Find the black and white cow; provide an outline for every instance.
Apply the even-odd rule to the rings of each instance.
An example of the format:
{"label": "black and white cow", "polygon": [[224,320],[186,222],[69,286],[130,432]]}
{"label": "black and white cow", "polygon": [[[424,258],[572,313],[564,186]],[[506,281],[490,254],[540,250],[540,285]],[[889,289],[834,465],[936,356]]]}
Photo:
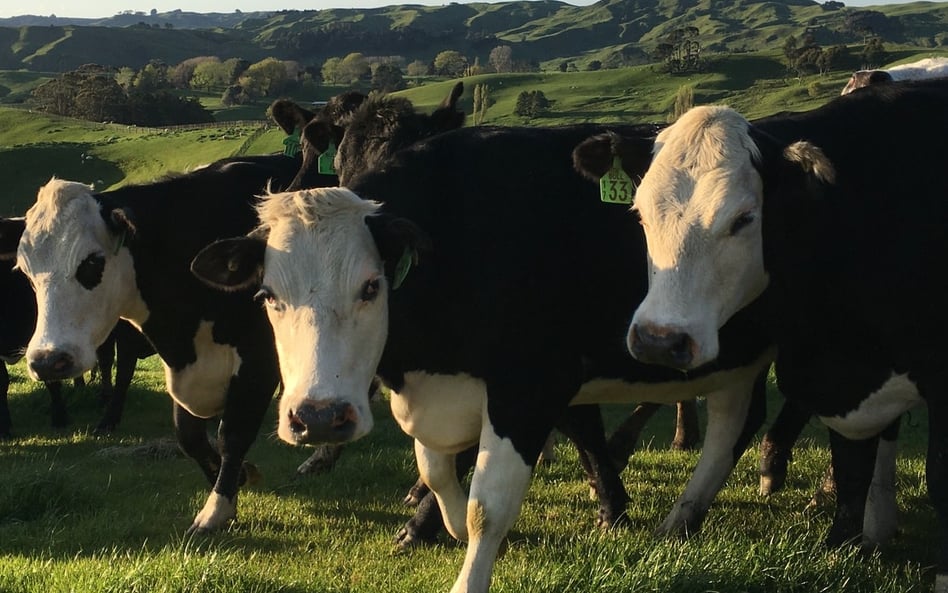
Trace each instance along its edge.
{"label": "black and white cow", "polygon": [[[97,345],[104,341],[120,317],[131,321],[152,343],[165,366],[166,386],[173,399],[175,429],[181,448],[196,461],[214,488],[205,505],[192,522],[190,532],[218,529],[236,516],[237,489],[255,470],[243,462],[280,379],[268,319],[247,294],[222,294],[198,282],[189,271],[191,259],[203,247],[218,238],[249,232],[257,223],[254,203],[266,187],[284,188],[298,172],[300,159],[276,155],[249,158],[250,162],[229,159],[183,175],[97,194],[83,184],[54,179],[41,188],[24,221],[2,221],[0,235],[7,237],[20,233],[17,266],[29,277],[37,292],[38,324],[26,352],[29,374],[41,380],[60,380],[80,374],[94,365]],[[221,415],[217,450],[209,443],[206,429],[207,419]],[[10,241],[0,246],[0,253],[11,254],[17,243]],[[335,177],[321,176],[312,180],[312,186],[323,180],[335,186]]]}
{"label": "black and white cow", "polygon": [[[0,259],[0,438],[10,438],[12,434],[12,421],[8,404],[9,375],[7,365],[15,363],[20,360],[35,326],[36,312],[35,296],[27,278],[13,268],[13,261]],[[63,427],[69,422],[62,393],[62,385],[58,380],[45,383],[51,397],[51,422],[54,427]]]}
{"label": "black and white cow", "polygon": [[[470,543],[453,591],[487,591],[499,545],[517,516],[542,444],[555,424],[570,414],[570,405],[620,401],[676,401],[707,394],[709,421],[703,452],[694,476],[658,531],[676,533],[694,531],[762,419],[763,385],[773,354],[765,337],[738,317],[723,331],[724,355],[710,365],[687,375],[637,363],[625,352],[623,332],[635,306],[626,300],[646,293],[645,252],[637,222],[622,208],[596,201],[594,188],[572,168],[571,151],[581,140],[606,129],[601,125],[581,125],[558,128],[463,128],[416,143],[383,165],[352,179],[348,187],[273,194],[260,205],[261,227],[250,236],[219,242],[205,249],[192,265],[196,275],[223,289],[257,289],[274,329],[285,391],[280,403],[278,435],[288,443],[345,442],[365,436],[374,424],[365,394],[376,373],[392,390],[391,408],[402,429],[414,438],[419,472],[437,496],[450,534]],[[462,491],[456,473],[455,454],[480,442],[469,496]],[[648,161],[655,127],[629,127],[623,132],[640,137],[643,172]]]}
{"label": "black and white cow", "polygon": [[841,91],[842,96],[861,88],[875,84],[885,84],[897,81],[926,79],[948,77],[948,57],[929,57],[910,63],[897,65],[887,69],[861,70],[854,72],[850,79]]}
{"label": "black and white cow", "polygon": [[775,369],[782,393],[818,414],[830,428],[838,501],[836,520],[827,538],[833,545],[859,536],[872,474],[877,436],[907,409],[925,402],[929,419],[928,490],[936,512],[941,543],[934,591],[948,592],[948,432],[937,428],[946,424],[946,348],[948,281],[937,265],[948,256],[948,186],[942,153],[932,149],[930,138],[948,137],[948,79],[873,85],[810,112],[777,116],[751,124],[734,110],[720,106],[694,108],[657,137],[654,159],[638,190],[635,207],[643,223],[648,244],[650,289],[634,315],[628,337],[630,350],[641,359],[661,361],[681,369],[699,368],[721,355],[719,330],[756,298],[768,301],[760,322],[773,335],[779,351]]}

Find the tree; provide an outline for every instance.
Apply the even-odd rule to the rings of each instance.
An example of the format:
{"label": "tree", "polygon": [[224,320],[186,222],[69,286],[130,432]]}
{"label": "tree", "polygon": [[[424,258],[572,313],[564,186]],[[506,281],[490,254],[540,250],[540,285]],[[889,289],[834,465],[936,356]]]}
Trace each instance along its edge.
{"label": "tree", "polygon": [[883,63],[887,57],[887,53],[882,42],[881,38],[877,36],[872,36],[865,45],[860,55],[863,65],[863,69],[872,69],[877,67]]}
{"label": "tree", "polygon": [[288,82],[286,66],[282,61],[275,58],[269,57],[250,65],[240,77],[239,82],[249,97],[256,98],[280,95]]}
{"label": "tree", "polygon": [[694,106],[694,87],[689,85],[684,85],[679,87],[676,93],[675,100],[673,108],[673,112],[669,118],[669,123],[673,123],[679,119],[682,115]]}
{"label": "tree", "polygon": [[362,53],[355,52],[347,55],[340,61],[337,67],[337,81],[349,84],[353,84],[371,78],[371,68],[367,59]]}
{"label": "tree", "polygon": [[323,80],[330,83],[334,83],[338,82],[339,74],[339,65],[342,59],[338,57],[331,57],[326,60],[322,66],[321,73]]}
{"label": "tree", "polygon": [[387,93],[405,88],[405,83],[403,74],[400,68],[392,63],[384,62],[377,65],[372,75],[372,88]]}
{"label": "tree", "polygon": [[503,46],[498,46],[492,49],[489,55],[488,60],[489,65],[498,73],[511,72],[513,69],[512,48],[505,45]]}
{"label": "tree", "polygon": [[533,91],[523,91],[518,96],[514,112],[514,114],[528,119],[539,116],[547,112],[552,105],[553,102],[546,98],[545,94],[538,89]]}
{"label": "tree", "polygon": [[587,65],[587,71],[599,71],[602,67],[602,62],[599,60],[591,60]]}
{"label": "tree", "polygon": [[474,125],[481,125],[484,121],[490,101],[489,92],[489,86],[485,84],[478,84],[474,86],[473,97],[473,104],[474,102],[473,115]]}
{"label": "tree", "polygon": [[432,65],[426,62],[419,60],[415,60],[406,66],[406,74],[409,76],[414,77],[427,75],[432,73]]}
{"label": "tree", "polygon": [[455,50],[446,50],[439,53],[433,61],[435,73],[439,75],[454,77],[458,77],[462,74],[468,63],[467,58]]}

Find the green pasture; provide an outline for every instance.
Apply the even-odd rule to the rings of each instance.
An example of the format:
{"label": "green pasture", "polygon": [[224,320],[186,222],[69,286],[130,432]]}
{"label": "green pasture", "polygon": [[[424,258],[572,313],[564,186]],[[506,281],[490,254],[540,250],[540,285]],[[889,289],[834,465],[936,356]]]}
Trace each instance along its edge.
{"label": "green pasture", "polygon": [[[170,405],[155,358],[140,362],[119,431],[108,437],[94,437],[90,432],[100,413],[94,382],[84,389],[66,389],[71,425],[64,431],[48,427],[48,395],[42,385],[25,379],[22,363],[12,367],[11,406],[16,438],[0,443],[0,591],[7,593],[164,592],[419,593],[447,591],[460,568],[464,547],[443,536],[436,546],[396,554],[392,537],[413,512],[399,501],[416,477],[410,442],[394,423],[384,400],[373,405],[377,424],[372,434],[348,447],[332,473],[297,477],[294,470],[310,450],[293,448],[275,439],[275,401],[248,458],[262,470],[263,481],[240,492],[237,524],[220,533],[191,539],[183,534],[207,496],[207,485],[195,464],[177,454],[168,440],[172,433]],[[805,509],[828,461],[825,431],[816,420],[810,423],[795,452],[787,489],[766,499],[757,494],[757,448],[747,451],[718,497],[701,532],[685,541],[657,539],[652,535],[688,479],[699,453],[669,451],[674,412],[670,407],[652,420],[623,478],[631,497],[630,526],[602,533],[593,526],[597,505],[591,501],[573,448],[560,438],[555,463],[538,469],[504,555],[497,561],[492,592],[810,593],[829,592],[904,593],[930,589],[938,540],[924,485],[924,411],[914,411],[903,424],[897,484],[902,529],[893,544],[874,552],[824,549],[820,543],[830,523],[831,506]],[[630,406],[609,406],[604,413],[610,427],[630,410]],[[780,400],[771,385],[769,417],[775,416]]]}

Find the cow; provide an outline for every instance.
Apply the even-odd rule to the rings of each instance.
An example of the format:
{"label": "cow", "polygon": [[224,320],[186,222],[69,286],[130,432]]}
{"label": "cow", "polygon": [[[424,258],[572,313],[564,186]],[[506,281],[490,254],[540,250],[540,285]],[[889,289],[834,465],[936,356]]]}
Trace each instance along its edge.
{"label": "cow", "polygon": [[752,123],[728,106],[697,106],[657,136],[653,161],[638,188],[635,206],[645,231],[649,257],[649,291],[635,312],[627,334],[628,349],[640,360],[659,362],[686,371],[714,361],[720,354],[719,330],[744,313],[749,303],[765,300],[768,306],[758,309],[759,324],[771,334],[778,349],[775,370],[781,392],[816,414],[831,428],[832,463],[838,490],[836,517],[825,541],[830,545],[859,540],[874,471],[878,435],[912,407],[927,403],[929,420],[927,482],[941,537],[934,591],[948,592],[948,472],[943,412],[944,333],[948,327],[944,304],[948,295],[948,282],[934,264],[947,257],[948,189],[941,152],[931,149],[930,138],[948,135],[948,79],[872,85],[809,112],[779,115]]}
{"label": "cow", "polygon": [[[296,176],[300,159],[277,155],[228,159],[188,173],[99,193],[83,184],[54,178],[42,187],[24,220],[0,220],[0,255],[16,254],[17,264],[35,286],[38,306],[37,326],[26,350],[27,370],[35,380],[61,380],[81,374],[95,365],[96,351],[120,318],[129,320],[152,343],[164,366],[167,389],[172,398],[175,430],[181,449],[193,458],[213,487],[204,507],[195,517],[187,532],[201,533],[221,528],[235,518],[238,486],[257,475],[255,467],[244,461],[280,379],[268,319],[247,294],[224,294],[207,288],[190,274],[189,263],[199,249],[218,238],[249,232],[257,224],[254,203],[266,187],[283,188]],[[220,415],[218,449],[207,440],[207,420]],[[335,176],[316,176],[309,184],[336,184]]]}
{"label": "cow", "polygon": [[[636,362],[625,351],[622,333],[635,307],[626,298],[646,293],[645,250],[637,224],[623,208],[590,200],[591,185],[572,168],[571,151],[579,141],[607,129],[601,125],[583,124],[557,128],[477,127],[445,132],[404,149],[380,166],[356,176],[346,187],[272,193],[258,207],[262,226],[249,235],[215,242],[191,263],[196,276],[223,290],[256,290],[273,327],[285,390],[279,407],[277,435],[288,443],[348,442],[369,434],[373,421],[365,393],[375,375],[391,389],[391,410],[402,429],[413,438],[419,471],[436,496],[450,534],[469,543],[453,592],[487,591],[499,545],[518,514],[536,459],[550,430],[580,404],[625,401],[672,402],[707,394],[709,421],[701,457],[692,479],[657,532],[683,535],[697,529],[715,495],[763,419],[764,385],[773,354],[766,337],[738,316],[723,332],[724,356],[708,366],[686,374]],[[463,493],[456,472],[456,454],[479,442],[469,495]],[[624,126],[624,134],[640,137],[642,171],[648,163],[655,126]]]}
{"label": "cow", "polygon": [[841,91],[841,95],[849,94],[857,89],[874,84],[884,84],[906,80],[919,80],[933,78],[939,78],[948,76],[948,57],[933,57],[921,59],[915,62],[894,66],[887,69],[865,70],[860,70],[853,73],[850,79]]}
{"label": "cow", "polygon": [[[13,268],[13,261],[0,259],[0,308],[0,362],[0,421],[0,438],[6,439],[12,437],[12,421],[8,405],[9,375],[7,365],[15,363],[22,358],[23,352],[35,325],[36,309],[35,298],[27,278]],[[62,385],[57,380],[45,383],[51,397],[51,422],[54,427],[63,427],[69,422],[62,394]]]}

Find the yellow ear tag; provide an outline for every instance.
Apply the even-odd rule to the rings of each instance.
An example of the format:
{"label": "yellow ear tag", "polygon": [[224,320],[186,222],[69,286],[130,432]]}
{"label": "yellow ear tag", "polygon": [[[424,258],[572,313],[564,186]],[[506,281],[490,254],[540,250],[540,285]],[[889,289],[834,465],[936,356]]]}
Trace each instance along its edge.
{"label": "yellow ear tag", "polygon": [[319,174],[330,175],[336,175],[336,171],[334,168],[334,160],[336,153],[336,148],[334,144],[330,143],[326,150],[318,156],[317,169]]}
{"label": "yellow ear tag", "polygon": [[614,156],[613,165],[600,180],[600,193],[602,202],[629,205],[633,203],[636,187],[634,183],[631,179],[623,170],[621,164],[621,160],[619,156]]}
{"label": "yellow ear tag", "polygon": [[406,247],[394,270],[394,275],[392,287],[392,290],[396,290],[402,285],[408,274],[411,268],[416,255],[416,252],[409,247]]}

